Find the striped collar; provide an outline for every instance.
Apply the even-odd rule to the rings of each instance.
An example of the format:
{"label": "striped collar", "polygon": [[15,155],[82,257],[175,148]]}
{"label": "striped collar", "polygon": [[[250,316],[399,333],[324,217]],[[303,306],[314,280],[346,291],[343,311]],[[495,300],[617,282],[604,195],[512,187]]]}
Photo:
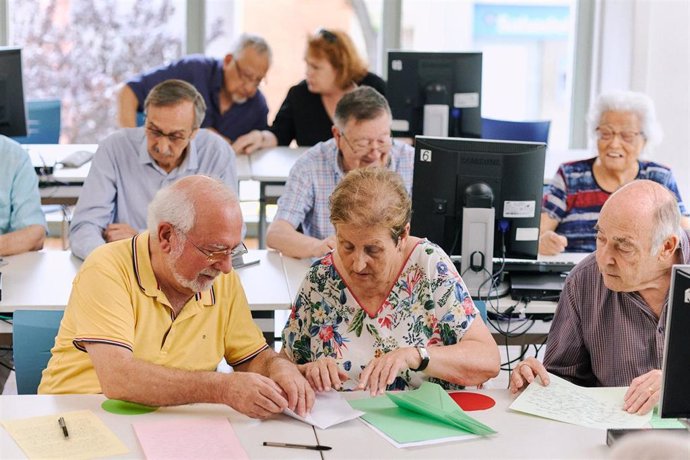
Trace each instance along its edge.
{"label": "striped collar", "polygon": [[[146,296],[158,298],[159,297],[165,298],[165,294],[161,290],[152,268],[149,246],[150,237],[148,230],[134,236],[131,241],[133,272],[137,280],[139,287]],[[214,286],[205,291],[196,293],[194,297],[195,300],[206,306],[211,306],[215,305],[216,298]],[[166,298],[165,303],[169,303]]]}

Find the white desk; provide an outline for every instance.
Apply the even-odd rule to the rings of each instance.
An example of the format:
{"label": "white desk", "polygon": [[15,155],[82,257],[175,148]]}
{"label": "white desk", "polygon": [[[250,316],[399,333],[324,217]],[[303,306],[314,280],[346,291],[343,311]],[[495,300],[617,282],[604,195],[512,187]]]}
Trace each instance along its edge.
{"label": "white desk", "polygon": [[75,151],[86,150],[93,152],[97,150],[98,144],[27,144],[23,146],[27,151],[35,167],[47,166],[55,168],[51,176],[41,176],[39,180],[40,192],[42,204],[75,205],[90,168],[91,161],[78,168],[64,168],[55,164]]}
{"label": "white desk", "polygon": [[[4,420],[49,415],[78,410],[91,410],[104,422],[129,449],[129,453],[120,458],[145,458],[132,426],[135,422],[177,419],[191,420],[208,417],[226,417],[231,421],[232,427],[250,458],[321,459],[319,453],[314,451],[268,447],[262,445],[263,441],[268,441],[307,444],[315,444],[314,432],[310,426],[284,416],[265,421],[253,420],[224,405],[202,404],[162,408],[148,414],[138,415],[117,415],[105,411],[100,407],[105,398],[101,395],[59,395],[55,396],[33,395],[3,395],[0,399],[0,417]],[[0,428],[0,451],[4,459],[26,458],[23,452],[10,436],[4,428]],[[199,452],[199,458],[204,458],[203,452]]]}
{"label": "white desk", "polygon": [[[586,428],[513,412],[507,409],[512,399],[507,390],[486,390],[482,392],[496,399],[496,406],[487,410],[470,412],[470,415],[494,428],[498,433],[490,437],[423,447],[400,449],[394,447],[359,420],[354,420],[323,430],[313,430],[310,426],[284,416],[260,422],[252,420],[225,406],[205,404],[163,408],[149,414],[134,416],[115,415],[101,410],[100,405],[104,399],[103,395],[17,396],[3,396],[0,400],[0,416],[3,420],[55,414],[68,411],[88,409],[94,412],[131,451],[125,458],[142,458],[143,454],[131,425],[135,422],[178,418],[191,419],[212,416],[227,416],[250,458],[304,458],[311,459],[408,458],[413,459],[432,458],[605,458],[609,452],[605,442],[605,430]],[[316,444],[316,436],[320,444],[330,446],[332,450],[323,452],[323,458],[315,451],[262,447],[264,441]],[[23,453],[4,429],[0,428],[0,448],[4,458],[24,458]],[[344,393],[346,398],[362,398],[364,393]]]}
{"label": "white desk", "polygon": [[290,170],[301,154],[308,149],[304,147],[292,148],[288,147],[276,147],[258,151],[249,156],[250,160],[252,179],[260,182],[259,217],[259,228],[258,232],[259,248],[265,248],[266,214],[266,205],[269,198],[279,197],[282,192],[285,183],[289,175]]}
{"label": "white desk", "polygon": [[[68,302],[73,280],[82,262],[68,251],[38,251],[3,258],[8,264],[0,267],[3,279],[2,296],[0,303],[0,313],[10,313],[19,309],[44,309],[63,310]],[[281,256],[278,252],[263,250],[250,250],[244,261],[260,260],[259,264],[241,268],[236,271],[241,279],[251,310],[263,310],[290,309],[291,300]]]}

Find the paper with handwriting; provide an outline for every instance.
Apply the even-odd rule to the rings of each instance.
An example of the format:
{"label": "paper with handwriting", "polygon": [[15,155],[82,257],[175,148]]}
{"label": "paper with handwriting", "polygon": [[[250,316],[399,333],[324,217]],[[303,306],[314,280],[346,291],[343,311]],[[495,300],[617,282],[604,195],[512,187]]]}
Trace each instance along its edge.
{"label": "paper with handwriting", "polygon": [[[62,458],[77,459],[95,458],[119,455],[128,453],[128,449],[104,423],[92,411],[85,410],[14,420],[3,420],[2,424],[16,442],[30,459]],[[59,417],[64,417],[69,436],[65,438],[58,422]]]}
{"label": "paper with handwriting", "polygon": [[549,386],[542,386],[540,378],[535,379],[509,407],[513,410],[586,427],[599,428],[640,428],[649,424],[652,416],[651,412],[645,416],[626,413],[622,408],[627,387],[620,387],[590,388],[578,386],[553,374],[549,374],[550,382]]}

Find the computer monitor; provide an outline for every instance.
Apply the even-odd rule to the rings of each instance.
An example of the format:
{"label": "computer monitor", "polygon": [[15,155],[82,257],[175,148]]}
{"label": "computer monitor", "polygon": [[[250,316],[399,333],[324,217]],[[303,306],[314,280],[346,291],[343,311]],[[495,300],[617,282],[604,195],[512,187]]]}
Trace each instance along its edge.
{"label": "computer monitor", "polygon": [[474,296],[475,281],[484,288],[489,288],[484,283],[493,271],[492,257],[502,258],[537,259],[546,144],[541,143],[416,136],[412,199],[411,235],[425,237],[439,245],[451,256],[462,255],[462,277]]}
{"label": "computer monitor", "polygon": [[27,136],[27,124],[24,97],[22,72],[21,49],[17,48],[0,47],[0,134],[8,136]]}
{"label": "computer monitor", "polygon": [[669,299],[667,310],[665,343],[662,368],[662,382],[660,398],[660,416],[664,418],[690,418],[690,398],[688,398],[688,390],[690,386],[690,332],[690,279],[690,265],[674,265],[672,269]]}
{"label": "computer monitor", "polygon": [[417,135],[481,138],[481,130],[482,52],[452,53],[388,51],[387,96],[392,111],[393,119],[392,131],[395,136],[410,137]]}

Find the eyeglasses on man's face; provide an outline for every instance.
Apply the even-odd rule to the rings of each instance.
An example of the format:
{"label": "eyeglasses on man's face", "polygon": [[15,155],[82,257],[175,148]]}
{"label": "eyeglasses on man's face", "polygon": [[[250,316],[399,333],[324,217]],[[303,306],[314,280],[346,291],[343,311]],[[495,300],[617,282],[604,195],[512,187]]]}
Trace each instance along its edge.
{"label": "eyeglasses on man's face", "polygon": [[354,153],[363,155],[369,153],[372,149],[376,149],[377,151],[384,152],[388,151],[392,145],[392,138],[390,135],[382,136],[376,139],[355,139],[351,141],[349,140],[344,131],[340,130],[340,134]]}
{"label": "eyeglasses on man's face", "polygon": [[238,60],[234,59],[233,61],[237,70],[238,75],[240,79],[244,84],[248,84],[254,87],[258,87],[263,83],[264,76],[257,77],[247,72],[246,69],[243,69]]}
{"label": "eyeglasses on man's face", "polygon": [[201,247],[196,244],[190,239],[187,237],[189,241],[199,252],[205,256],[208,263],[216,263],[225,260],[228,256],[232,259],[237,258],[249,252],[244,242],[240,242],[235,248],[214,251],[208,250]]}
{"label": "eyeglasses on man's face", "polygon": [[191,138],[192,133],[188,134],[180,131],[169,133],[165,133],[153,125],[148,123],[146,127],[146,132],[152,137],[157,140],[162,137],[166,137],[171,143],[177,145],[181,145],[187,142]]}
{"label": "eyeglasses on man's face", "polygon": [[597,139],[600,141],[608,142],[613,140],[615,136],[619,135],[623,142],[630,144],[640,135],[644,135],[642,132],[628,131],[623,131],[617,132],[609,128],[605,127],[598,127],[596,130],[597,135]]}

